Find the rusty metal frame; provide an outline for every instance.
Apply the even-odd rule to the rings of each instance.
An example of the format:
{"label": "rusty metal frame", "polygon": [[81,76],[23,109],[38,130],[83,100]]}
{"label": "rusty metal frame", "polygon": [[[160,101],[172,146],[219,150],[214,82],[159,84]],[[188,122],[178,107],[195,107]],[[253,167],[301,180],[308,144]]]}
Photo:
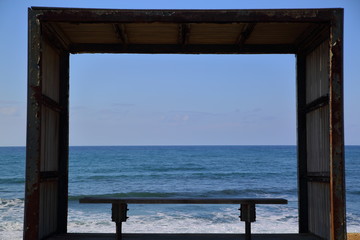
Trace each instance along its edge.
{"label": "rusty metal frame", "polygon": [[41,107],[39,103],[41,94],[40,63],[41,45],[40,47],[41,40],[40,21],[36,19],[36,12],[29,10],[29,24],[28,47],[28,85],[27,118],[27,132],[26,155],[26,173],[25,196],[24,236],[24,239],[38,239],[39,220],[40,176],[40,160],[41,118]]}
{"label": "rusty metal frame", "polygon": [[329,86],[330,90],[329,102],[330,110],[330,196],[330,226],[331,230],[330,235],[331,239],[346,239],[346,222],[345,179],[345,168],[344,145],[344,124],[343,81],[343,10],[334,11],[331,21],[330,33],[330,82]]}
{"label": "rusty metal frame", "polygon": [[202,23],[206,22],[211,23],[255,22],[319,22],[328,23],[333,16],[333,11],[338,9],[264,9],[242,10],[234,9],[212,10],[190,10],[158,9],[137,10],[107,9],[91,9],[69,8],[31,7],[33,11],[42,12],[37,18],[41,21],[61,22],[88,23],[100,22],[105,23],[142,23],[147,22],[180,23]]}
{"label": "rusty metal frame", "polygon": [[[201,54],[278,53],[297,54],[297,85],[298,159],[299,219],[299,233],[309,233],[308,224],[306,153],[306,133],[305,70],[305,57],[307,52],[315,47],[325,39],[329,39],[330,51],[330,92],[328,98],[323,100],[328,102],[330,109],[330,170],[331,230],[330,239],[335,240],[346,239],[345,198],[344,153],[343,84],[343,9],[303,9],[239,10],[124,10],[102,9],[78,9],[34,7],[29,9],[28,88],[27,125],[26,170],[24,231],[24,239],[39,239],[40,178],[41,116],[42,95],[41,86],[42,79],[41,74],[41,40],[46,37],[60,52],[60,99],[59,108],[61,112],[60,118],[59,161],[59,171],[57,175],[59,179],[58,208],[59,215],[57,233],[67,233],[68,160],[69,112],[69,54],[86,52],[101,53],[162,53]],[[294,45],[247,45],[243,42],[232,45],[191,45],[186,43],[186,28],[179,44],[175,45],[157,45],[105,44],[73,44],[55,27],[50,24],[55,22],[92,23],[97,22],[114,24],[118,26],[127,23],[172,22],[184,27],[188,23],[246,23],[250,26],[259,22],[306,22],[319,24],[309,34],[302,36]],[[121,38],[123,33],[119,32]]]}
{"label": "rusty metal frame", "polygon": [[[41,22],[37,17],[39,12],[29,9],[28,62],[28,94],[27,117],[27,135],[26,160],[25,208],[24,223],[24,239],[39,239],[40,199],[40,185],[41,181],[54,180],[58,182],[58,219],[56,229],[57,233],[67,233],[68,187],[68,168],[69,128],[69,52],[64,49],[58,44],[54,44],[60,52],[60,73],[59,77],[60,81],[59,91],[60,97],[60,102],[58,103],[42,94],[42,71],[41,67],[42,55],[42,40],[45,39],[49,42],[48,36],[42,27]],[[60,113],[59,150],[59,162],[58,171],[50,172],[40,172],[41,150],[41,114],[43,105],[50,107]]]}

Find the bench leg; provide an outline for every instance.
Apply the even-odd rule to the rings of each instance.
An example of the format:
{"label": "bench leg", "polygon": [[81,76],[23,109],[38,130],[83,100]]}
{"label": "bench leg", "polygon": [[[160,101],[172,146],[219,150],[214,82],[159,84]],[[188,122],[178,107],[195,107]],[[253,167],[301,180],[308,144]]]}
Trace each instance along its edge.
{"label": "bench leg", "polygon": [[122,222],[117,222],[116,225],[116,240],[122,240]]}
{"label": "bench leg", "polygon": [[113,203],[112,206],[112,221],[116,223],[116,240],[121,240],[122,238],[122,222],[126,222],[127,218],[127,211],[128,211],[126,203],[122,203],[116,204],[118,203]]}
{"label": "bench leg", "polygon": [[255,204],[241,204],[240,209],[240,220],[245,222],[245,240],[251,240],[251,222],[255,222],[256,219],[255,214],[256,216]]}
{"label": "bench leg", "polygon": [[251,222],[245,222],[245,240],[251,240]]}

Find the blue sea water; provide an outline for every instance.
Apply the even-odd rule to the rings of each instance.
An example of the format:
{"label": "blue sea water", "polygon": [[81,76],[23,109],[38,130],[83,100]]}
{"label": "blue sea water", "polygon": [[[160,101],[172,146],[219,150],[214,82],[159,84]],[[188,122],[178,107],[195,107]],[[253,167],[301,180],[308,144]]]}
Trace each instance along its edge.
{"label": "blue sea water", "polygon": [[[296,146],[113,146],[111,147],[70,147],[68,232],[115,232],[114,224],[111,220],[111,206],[100,204],[79,204],[78,200],[85,196],[142,197],[267,197],[286,198],[290,203],[286,205],[269,205],[257,207],[257,218],[253,226],[253,232],[263,233],[270,232],[298,232],[297,205],[297,179]],[[123,226],[124,232],[224,232],[229,233],[244,232],[243,222],[239,222],[239,206],[227,205],[129,205],[129,219]],[[25,147],[0,147],[0,240],[17,239],[22,238],[24,190]],[[349,232],[360,232],[360,181],[358,177],[360,172],[360,146],[346,146],[347,226]]]}

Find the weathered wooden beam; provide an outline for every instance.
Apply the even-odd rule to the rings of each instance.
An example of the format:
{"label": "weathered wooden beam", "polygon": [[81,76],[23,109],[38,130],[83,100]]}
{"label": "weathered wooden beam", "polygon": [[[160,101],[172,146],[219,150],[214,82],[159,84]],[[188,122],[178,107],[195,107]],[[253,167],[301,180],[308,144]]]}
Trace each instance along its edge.
{"label": "weathered wooden beam", "polygon": [[134,53],[157,54],[269,54],[284,53],[282,54],[295,53],[296,47],[292,45],[244,45],[240,48],[237,44],[228,45],[214,44],[189,44],[185,45],[175,44],[130,44],[125,46],[117,44],[72,44],[70,47],[70,53]]}
{"label": "weathered wooden beam", "polygon": [[256,25],[256,23],[247,23],[243,28],[237,39],[236,44],[238,44],[241,48],[245,43],[245,42],[250,36],[254,29]]}
{"label": "weathered wooden beam", "polygon": [[32,7],[33,10],[42,12],[37,17],[43,21],[49,21],[60,22],[64,21],[68,22],[89,23],[99,22],[108,23],[129,23],[127,22],[138,23],[164,22],[173,23],[229,23],[252,22],[329,22],[332,17],[332,12],[327,9],[277,9],[237,10],[164,10],[158,9],[136,10],[97,9],[58,8]]}
{"label": "weathered wooden beam", "polygon": [[126,44],[128,44],[128,39],[125,28],[124,24],[113,24],[114,29],[118,38],[121,42],[121,43]]}

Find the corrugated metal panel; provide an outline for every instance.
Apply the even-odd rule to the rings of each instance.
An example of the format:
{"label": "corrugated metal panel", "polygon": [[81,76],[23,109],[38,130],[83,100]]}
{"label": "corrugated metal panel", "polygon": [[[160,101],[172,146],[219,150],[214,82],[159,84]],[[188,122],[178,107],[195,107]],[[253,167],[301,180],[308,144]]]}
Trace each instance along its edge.
{"label": "corrugated metal panel", "polygon": [[47,236],[52,233],[56,232],[57,224],[57,199],[58,189],[57,182],[44,182],[40,184],[40,194],[39,225],[39,237],[40,239]]}
{"label": "corrugated metal panel", "polygon": [[235,44],[245,24],[208,24],[204,23],[202,24],[191,24],[190,31],[189,44]]}
{"label": "corrugated metal panel", "polygon": [[[43,104],[41,116],[42,121],[41,132],[41,162],[40,171],[56,171],[58,168],[58,160],[59,130],[59,114],[54,107],[48,107]],[[46,41],[42,41],[42,66],[41,70],[42,76],[42,94],[48,97],[56,102],[59,102],[59,98],[60,88],[59,79],[60,69],[59,71],[60,64],[60,60],[59,53],[50,45]]]}
{"label": "corrugated metal panel", "polygon": [[130,44],[177,44],[178,42],[179,27],[178,24],[160,23],[145,23],[141,24],[125,24],[125,32],[127,37]]}
{"label": "corrugated metal panel", "polygon": [[76,43],[120,43],[117,37],[112,24],[95,23],[91,24],[86,24],[84,23],[80,24],[62,23],[58,23],[58,25],[71,42]]}
{"label": "corrugated metal panel", "polygon": [[[118,35],[115,25],[118,24],[123,25],[124,31],[122,34],[126,35],[128,41],[127,44],[178,44],[179,35],[181,34],[180,27],[181,24],[186,24],[190,26],[188,34],[189,42],[186,44],[237,44],[237,41],[241,36],[243,29],[246,24],[237,22],[223,24],[211,23],[193,23],[189,22],[181,23],[117,23],[80,23],[76,24],[68,23],[51,23],[57,26],[66,37],[73,43],[111,44],[124,43]],[[256,24],[253,30],[247,33],[245,44],[296,44],[297,39],[312,25],[309,23],[253,23]]]}
{"label": "corrugated metal panel", "polygon": [[330,159],[329,152],[330,154],[329,137],[329,106],[327,105],[311,112],[307,114],[306,120],[307,130],[307,166],[308,172],[315,172],[330,173]]}
{"label": "corrugated metal panel", "polygon": [[42,65],[41,71],[42,79],[42,94],[46,95],[47,96],[53,100],[57,102],[59,102],[59,56],[58,52],[45,41],[42,41],[42,57],[41,61]]}
{"label": "corrugated metal panel", "polygon": [[47,107],[43,106],[42,111],[41,142],[41,164],[40,169],[42,172],[47,171],[58,171],[58,160],[59,152],[58,154],[59,138],[59,113]]}
{"label": "corrugated metal panel", "polygon": [[329,94],[329,44],[327,40],[318,47],[307,56],[306,61],[306,80],[307,78],[306,85],[306,103],[309,103],[321,97]]}
{"label": "corrugated metal panel", "polygon": [[308,190],[308,205],[309,231],[325,239],[330,239],[330,121],[330,117],[328,97],[329,91],[329,52],[328,41],[325,41],[306,56],[306,96],[307,112],[306,116],[307,162]]}
{"label": "corrugated metal panel", "polygon": [[42,54],[41,65],[42,87],[42,91],[41,124],[40,173],[40,191],[39,228],[39,237],[42,238],[48,236],[57,231],[58,203],[58,172],[57,174],[59,163],[59,139],[60,109],[58,104],[60,101],[60,83],[59,79],[60,73],[60,59],[59,52],[55,50],[52,46],[45,41],[42,41]]}
{"label": "corrugated metal panel", "polygon": [[246,44],[291,44],[295,42],[298,38],[306,29],[310,25],[307,23],[257,23],[252,33],[246,42]]}
{"label": "corrugated metal panel", "polygon": [[325,239],[330,239],[330,214],[329,216],[330,210],[330,192],[329,184],[322,183],[316,182],[310,182],[308,185],[308,191],[309,200],[308,204],[309,208],[309,231]]}

